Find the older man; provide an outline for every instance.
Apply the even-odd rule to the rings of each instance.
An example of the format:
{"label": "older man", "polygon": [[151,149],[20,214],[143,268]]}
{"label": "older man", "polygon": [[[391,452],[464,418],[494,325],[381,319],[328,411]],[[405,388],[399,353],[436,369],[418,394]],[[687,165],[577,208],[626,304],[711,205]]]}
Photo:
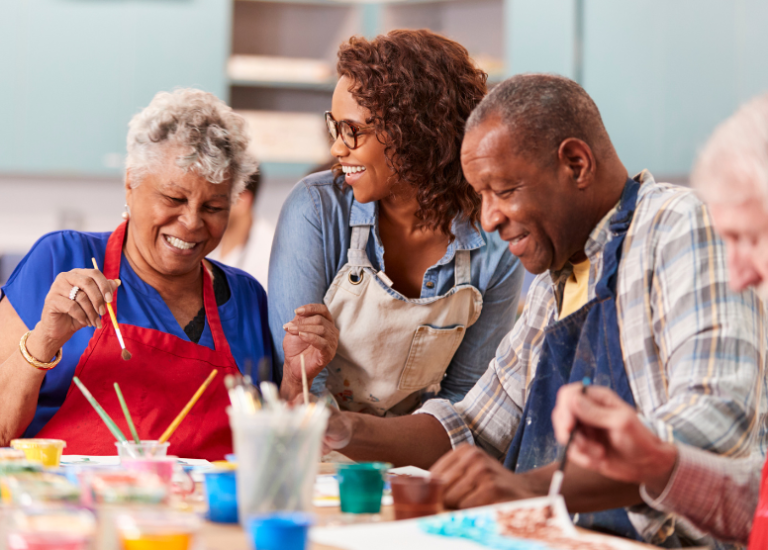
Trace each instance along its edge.
{"label": "older man", "polygon": [[[582,396],[579,387],[567,386],[560,393],[552,419],[559,441],[567,441],[577,421],[581,423],[569,455],[574,462],[608,477],[642,485],[643,498],[651,506],[687,517],[696,525],[722,539],[749,544],[754,549],[768,547],[768,486],[764,475],[762,490],[760,485],[761,455],[740,461],[718,456],[684,445],[664,441],[649,431],[634,410],[610,390],[597,388]],[[728,252],[729,284],[736,292],[753,285],[765,299],[768,279],[768,94],[749,103],[717,129],[702,152],[693,173],[692,181],[708,201],[716,229],[724,236]]]}
{"label": "older man", "polygon": [[[327,443],[340,447],[350,439],[343,452],[353,458],[386,460],[428,466],[448,482],[446,503],[465,507],[546,494],[559,451],[550,418],[559,387],[585,376],[616,391],[626,403],[640,411],[657,435],[730,456],[744,456],[759,452],[766,399],[763,377],[765,332],[762,304],[752,291],[729,291],[723,266],[724,246],[714,233],[708,211],[688,189],[656,183],[647,171],[630,179],[606,132],[596,105],[581,87],[564,77],[522,74],[498,85],[468,120],[461,161],[468,181],[482,197],[482,224],[486,231],[497,230],[529,271],[540,274],[531,287],[521,319],[502,342],[485,375],[459,404],[433,399],[410,418],[375,419],[358,415],[339,415],[332,424]],[[637,483],[617,481],[573,465],[566,469],[563,492],[570,511],[579,513],[578,524],[642,540],[678,545],[704,536],[691,525],[639,505],[643,503]]]}

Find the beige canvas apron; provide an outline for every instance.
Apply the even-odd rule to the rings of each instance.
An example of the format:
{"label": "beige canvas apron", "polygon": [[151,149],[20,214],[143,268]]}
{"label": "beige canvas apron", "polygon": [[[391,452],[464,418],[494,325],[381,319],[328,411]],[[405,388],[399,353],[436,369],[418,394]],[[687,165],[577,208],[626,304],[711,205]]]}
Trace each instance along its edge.
{"label": "beige canvas apron", "polygon": [[408,299],[391,288],[392,283],[383,272],[375,272],[366,252],[371,225],[353,226],[347,263],[337,274],[324,299],[341,334],[337,354],[327,367],[328,374],[326,385],[342,409],[390,416],[409,413],[419,406],[422,392],[437,392],[447,369],[468,328],[476,322],[482,310],[482,295],[470,282],[470,250],[457,250],[455,256],[455,285],[446,295],[429,298]]}

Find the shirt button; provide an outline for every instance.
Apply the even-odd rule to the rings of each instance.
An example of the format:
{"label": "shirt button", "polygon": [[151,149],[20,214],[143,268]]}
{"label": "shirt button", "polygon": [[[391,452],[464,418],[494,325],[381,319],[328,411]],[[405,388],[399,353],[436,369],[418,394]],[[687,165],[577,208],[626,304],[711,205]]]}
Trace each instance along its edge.
{"label": "shirt button", "polygon": [[426,287],[430,289],[434,288],[434,282],[430,281],[426,283]]}

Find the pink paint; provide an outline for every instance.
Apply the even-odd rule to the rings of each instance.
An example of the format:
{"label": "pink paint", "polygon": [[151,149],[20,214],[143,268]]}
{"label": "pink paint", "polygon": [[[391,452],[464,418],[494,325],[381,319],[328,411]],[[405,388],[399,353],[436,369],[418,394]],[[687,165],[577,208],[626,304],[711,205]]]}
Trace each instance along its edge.
{"label": "pink paint", "polygon": [[173,475],[173,470],[178,457],[171,456],[166,457],[138,458],[122,458],[121,463],[124,468],[131,471],[149,472],[157,474],[165,484],[170,485]]}
{"label": "pink paint", "polygon": [[16,532],[8,535],[8,546],[9,550],[87,550],[89,547],[89,538],[83,535],[49,532],[51,533],[32,533]]}

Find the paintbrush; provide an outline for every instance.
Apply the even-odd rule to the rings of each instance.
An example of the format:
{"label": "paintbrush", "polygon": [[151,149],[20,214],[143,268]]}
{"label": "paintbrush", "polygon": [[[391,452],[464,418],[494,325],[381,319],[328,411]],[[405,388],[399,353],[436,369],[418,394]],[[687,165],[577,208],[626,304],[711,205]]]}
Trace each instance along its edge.
{"label": "paintbrush", "polygon": [[304,355],[302,353],[300,357],[301,367],[302,383],[304,398],[305,405],[309,405],[309,393],[307,377],[306,372]]}
{"label": "paintbrush", "polygon": [[[115,314],[111,306],[111,303],[107,302],[106,306],[113,324],[118,340],[122,350],[121,355],[122,359],[126,361],[130,360],[132,356],[130,352],[126,348]],[[96,270],[100,270],[99,269],[95,258],[92,258],[93,265]]]}
{"label": "paintbrush", "polygon": [[[569,438],[563,450],[563,452],[558,469],[554,473],[551,480],[548,496],[551,498],[556,497],[560,492],[564,475],[564,471],[567,461],[568,451],[579,425],[577,421],[569,436]],[[591,383],[590,377],[584,377],[582,381],[582,394],[586,394],[587,388]]]}
{"label": "paintbrush", "polygon": [[88,390],[82,383],[77,376],[73,376],[73,380],[77,386],[100,417],[104,422],[112,434],[118,441],[123,442],[127,441],[127,439],[108,414],[99,404]]}
{"label": "paintbrush", "polygon": [[119,401],[134,441],[138,446],[141,442],[126,403],[119,386],[115,381],[114,386]]}
{"label": "paintbrush", "polygon": [[187,404],[177,416],[171,424],[161,436],[158,441],[159,444],[165,443],[175,431],[205,390],[210,384],[219,371],[213,370],[196,392]]}

